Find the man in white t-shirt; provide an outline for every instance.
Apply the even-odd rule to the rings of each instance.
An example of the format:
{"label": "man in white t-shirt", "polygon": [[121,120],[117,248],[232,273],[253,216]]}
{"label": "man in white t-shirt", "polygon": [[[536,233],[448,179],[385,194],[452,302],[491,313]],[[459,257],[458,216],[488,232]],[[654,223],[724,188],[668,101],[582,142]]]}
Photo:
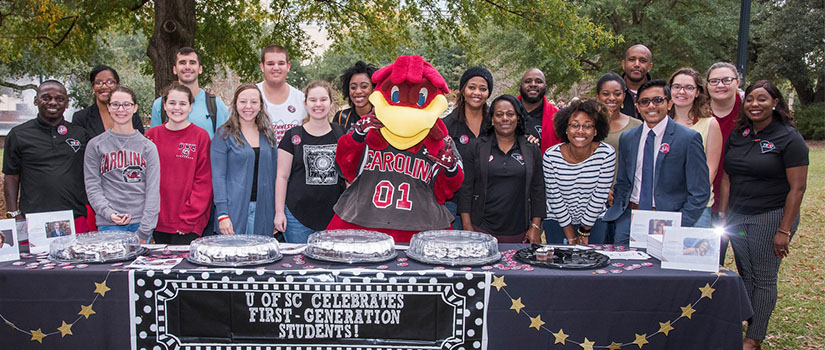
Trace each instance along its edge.
{"label": "man in white t-shirt", "polygon": [[286,81],[290,67],[287,49],[279,45],[273,44],[262,49],[260,67],[265,80],[257,84],[263,95],[267,114],[273,126],[278,144],[285,132],[295,126],[301,125],[306,115],[304,104],[305,97],[303,92],[289,85]]}

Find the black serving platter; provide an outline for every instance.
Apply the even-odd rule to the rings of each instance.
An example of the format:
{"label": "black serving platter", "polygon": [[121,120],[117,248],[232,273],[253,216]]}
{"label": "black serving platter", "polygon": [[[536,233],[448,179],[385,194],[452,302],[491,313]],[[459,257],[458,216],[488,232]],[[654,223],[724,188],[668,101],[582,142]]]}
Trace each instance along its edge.
{"label": "black serving platter", "polygon": [[535,251],[543,245],[533,244],[531,247],[525,248],[518,251],[515,255],[516,259],[527,264],[544,267],[562,269],[593,269],[606,266],[610,263],[610,259],[605,255],[597,252],[591,249],[583,249],[571,247],[554,246],[553,260],[542,261],[536,260]]}

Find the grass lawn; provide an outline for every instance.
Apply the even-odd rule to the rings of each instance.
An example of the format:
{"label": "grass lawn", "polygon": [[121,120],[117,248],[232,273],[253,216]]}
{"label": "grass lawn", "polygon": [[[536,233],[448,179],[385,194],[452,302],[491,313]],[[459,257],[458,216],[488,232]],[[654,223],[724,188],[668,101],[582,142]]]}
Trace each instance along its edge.
{"label": "grass lawn", "polygon": [[[782,263],[779,274],[779,292],[777,304],[769,324],[768,335],[763,344],[762,349],[825,349],[825,266],[823,262],[825,258],[825,148],[811,149],[807,188],[802,204],[800,226],[791,244],[791,253]],[[726,265],[735,270],[734,262],[729,258]]]}

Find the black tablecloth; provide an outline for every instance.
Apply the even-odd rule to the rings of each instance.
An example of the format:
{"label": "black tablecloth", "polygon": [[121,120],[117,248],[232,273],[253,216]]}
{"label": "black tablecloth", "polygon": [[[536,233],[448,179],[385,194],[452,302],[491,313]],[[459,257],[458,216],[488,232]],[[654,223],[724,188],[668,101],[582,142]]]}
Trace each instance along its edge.
{"label": "black tablecloth", "polygon": [[[640,344],[646,349],[741,349],[742,321],[750,317],[752,310],[740,277],[733,272],[724,270],[718,274],[661,269],[657,260],[649,260],[652,266],[628,270],[615,266],[604,268],[621,272],[597,273],[593,270],[524,269],[521,264],[482,268],[436,267],[405,260],[405,253],[399,250],[399,258],[388,262],[355,266],[320,262],[306,258],[302,264],[290,256],[262,268],[249,268],[244,275],[227,268],[217,272],[184,261],[169,274],[181,279],[200,278],[203,271],[209,271],[212,279],[255,279],[301,273],[302,277],[331,276],[329,271],[365,267],[363,274],[375,279],[378,272],[386,283],[391,271],[417,272],[423,277],[425,270],[459,275],[470,272],[480,277],[489,272],[488,280],[493,282],[484,298],[486,339],[477,333],[471,338],[480,340],[460,345],[465,349],[483,348],[494,349],[583,348],[622,344],[624,349],[638,349]],[[0,314],[5,318],[6,326],[0,326],[0,349],[131,349],[136,340],[142,345],[141,323],[156,312],[148,312],[144,318],[129,316],[134,313],[142,316],[138,300],[153,293],[140,291],[154,286],[138,286],[136,275],[145,276],[145,272],[126,271],[110,264],[93,264],[86,268],[27,269],[5,262],[0,264]],[[94,313],[87,318],[78,313],[91,303]],[[30,334],[38,330],[46,335],[41,344]],[[500,249],[511,252],[524,245],[503,245]],[[639,261],[612,261],[629,266]],[[380,344],[362,348],[379,349]],[[73,324],[68,330],[62,323]],[[345,273],[351,277],[353,269]],[[99,284],[105,280],[106,288]]]}

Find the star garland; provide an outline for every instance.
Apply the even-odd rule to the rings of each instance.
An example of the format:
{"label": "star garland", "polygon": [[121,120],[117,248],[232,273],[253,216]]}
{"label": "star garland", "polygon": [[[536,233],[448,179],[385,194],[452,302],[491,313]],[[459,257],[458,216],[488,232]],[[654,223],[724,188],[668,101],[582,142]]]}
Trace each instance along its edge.
{"label": "star garland", "polygon": [[4,315],[0,314],[0,318],[4,321],[6,325],[14,329],[19,332],[29,335],[32,342],[36,341],[42,344],[43,343],[43,339],[49,336],[60,334],[62,338],[68,335],[73,335],[71,328],[73,325],[82,319],[87,319],[92,315],[96,313],[93,309],[94,303],[100,298],[105,297],[106,292],[112,290],[106,284],[108,278],[112,271],[118,271],[116,270],[110,270],[107,273],[103,281],[99,283],[95,282],[94,297],[89,305],[81,305],[81,309],[76,319],[70,323],[66,323],[66,320],[61,320],[61,324],[55,331],[47,333],[43,333],[42,328],[27,331],[18,327],[17,325],[7,319]]}
{"label": "star garland", "polygon": [[489,284],[499,292],[503,291],[511,300],[512,305],[509,310],[513,310],[518,314],[523,314],[530,319],[530,323],[529,328],[534,328],[538,331],[545,331],[553,335],[554,339],[554,344],[559,344],[566,345],[568,342],[579,346],[584,350],[605,349],[614,350],[618,350],[625,346],[636,345],[641,350],[644,345],[648,344],[650,339],[658,334],[663,334],[666,338],[671,330],[675,330],[674,324],[684,318],[691,319],[693,313],[697,311],[694,307],[705,298],[712,299],[712,295],[715,289],[713,288],[721,276],[728,275],[722,271],[727,268],[721,267],[719,272],[713,273],[716,277],[712,283],[706,283],[704,287],[698,288],[701,293],[700,297],[694,302],[680,308],[682,312],[678,318],[664,322],[659,322],[659,329],[655,332],[649,335],[647,333],[641,334],[634,333],[634,340],[631,342],[620,343],[613,340],[610,345],[597,345],[586,337],[581,341],[569,339],[569,335],[564,333],[563,329],[560,327],[556,333],[546,326],[546,322],[541,319],[541,313],[533,316],[525,310],[526,306],[523,302],[521,297],[515,298],[507,291],[504,276],[493,276],[493,282]]}

